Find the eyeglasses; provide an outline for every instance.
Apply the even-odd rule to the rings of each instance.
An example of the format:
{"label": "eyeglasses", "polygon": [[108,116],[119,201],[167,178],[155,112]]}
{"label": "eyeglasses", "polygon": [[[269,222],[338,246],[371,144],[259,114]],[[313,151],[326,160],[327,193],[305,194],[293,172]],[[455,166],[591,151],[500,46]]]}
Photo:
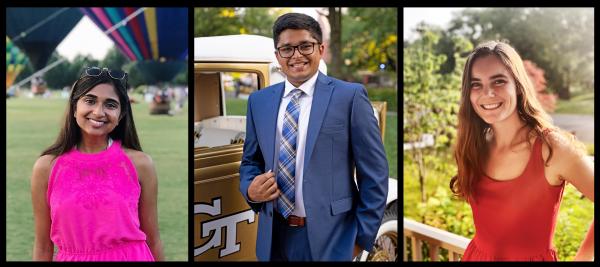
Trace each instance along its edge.
{"label": "eyeglasses", "polygon": [[112,70],[107,68],[91,67],[87,67],[84,71],[80,78],[87,76],[91,76],[96,77],[100,76],[102,73],[106,71],[111,78],[117,80],[121,81],[123,85],[127,88],[127,79],[128,75],[126,72],[119,70]]}
{"label": "eyeglasses", "polygon": [[284,46],[277,48],[276,49],[279,54],[282,58],[291,58],[293,55],[296,49],[297,49],[300,54],[306,56],[312,54],[314,51],[314,45],[319,44],[320,46],[320,43],[314,42],[306,42],[296,46]]}

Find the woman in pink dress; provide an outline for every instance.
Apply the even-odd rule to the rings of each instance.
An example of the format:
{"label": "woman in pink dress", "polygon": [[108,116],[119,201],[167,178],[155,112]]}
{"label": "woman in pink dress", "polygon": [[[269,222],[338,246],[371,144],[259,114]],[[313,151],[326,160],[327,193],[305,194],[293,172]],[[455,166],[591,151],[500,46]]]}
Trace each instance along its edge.
{"label": "woman in pink dress", "polygon": [[[159,261],[164,259],[161,241],[159,235],[157,215],[157,177],[151,157],[142,152],[136,131],[127,91],[127,74],[121,71],[92,67],[86,69],[73,86],[65,114],[64,124],[55,143],[45,150],[34,165],[31,182],[35,232],[33,259],[43,261]],[[55,245],[59,251],[54,255]]]}
{"label": "woman in pink dress", "polygon": [[[450,185],[454,193],[468,202],[472,208],[476,232],[464,254],[462,261],[556,261],[557,257],[552,241],[563,191],[566,183],[572,184],[590,200],[594,201],[594,172],[592,162],[587,159],[580,143],[570,134],[552,125],[550,118],[536,99],[534,89],[528,77],[521,59],[515,50],[506,43],[491,41],[480,45],[468,56],[463,75],[461,101],[459,112],[458,137],[455,154],[458,167],[458,175],[452,179]],[[575,260],[592,260],[594,256],[594,226],[593,222],[577,253]]]}

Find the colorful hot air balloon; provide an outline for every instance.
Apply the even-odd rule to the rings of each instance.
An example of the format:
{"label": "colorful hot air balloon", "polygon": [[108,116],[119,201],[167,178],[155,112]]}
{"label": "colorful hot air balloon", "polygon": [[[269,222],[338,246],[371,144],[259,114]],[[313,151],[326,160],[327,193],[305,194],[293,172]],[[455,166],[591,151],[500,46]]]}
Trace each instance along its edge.
{"label": "colorful hot air balloon", "polygon": [[79,10],[75,8],[21,8],[10,7],[6,9],[6,27],[7,35],[14,43],[29,59],[35,71],[39,70],[45,67],[49,59],[56,48],[80,20],[83,16]]}
{"label": "colorful hot air balloon", "polygon": [[27,58],[13,43],[7,35],[6,38],[6,86],[7,90],[14,82],[16,78],[21,72],[25,67],[27,62]]}
{"label": "colorful hot air balloon", "polygon": [[[188,8],[164,8],[146,8],[143,12],[127,22],[125,26],[120,27],[107,35],[125,56],[136,63],[138,69],[145,75],[144,79],[149,83],[164,82],[172,80],[186,64],[188,45]],[[81,8],[82,12],[96,24],[103,31],[105,31],[140,9],[136,7],[127,7],[123,8]]]}

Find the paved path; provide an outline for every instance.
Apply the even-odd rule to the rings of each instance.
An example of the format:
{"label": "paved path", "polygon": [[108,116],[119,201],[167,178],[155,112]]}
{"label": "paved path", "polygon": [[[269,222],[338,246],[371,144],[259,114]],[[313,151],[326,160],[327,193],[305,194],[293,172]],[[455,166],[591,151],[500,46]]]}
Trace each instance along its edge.
{"label": "paved path", "polygon": [[553,114],[552,117],[555,125],[565,130],[571,131],[575,131],[575,134],[579,140],[588,143],[594,143],[594,115],[564,114]]}

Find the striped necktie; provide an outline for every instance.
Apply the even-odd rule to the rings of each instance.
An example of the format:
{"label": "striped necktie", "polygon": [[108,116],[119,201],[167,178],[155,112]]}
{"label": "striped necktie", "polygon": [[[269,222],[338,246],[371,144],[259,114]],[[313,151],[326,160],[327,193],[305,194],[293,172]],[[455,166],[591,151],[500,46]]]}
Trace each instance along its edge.
{"label": "striped necktie", "polygon": [[297,144],[298,120],[300,111],[299,98],[303,92],[299,89],[293,89],[290,94],[292,95],[291,100],[287,106],[284,117],[281,136],[281,141],[279,153],[278,165],[277,184],[281,194],[277,200],[278,211],[285,218],[294,211],[295,191],[294,183],[295,181],[296,154]]}

